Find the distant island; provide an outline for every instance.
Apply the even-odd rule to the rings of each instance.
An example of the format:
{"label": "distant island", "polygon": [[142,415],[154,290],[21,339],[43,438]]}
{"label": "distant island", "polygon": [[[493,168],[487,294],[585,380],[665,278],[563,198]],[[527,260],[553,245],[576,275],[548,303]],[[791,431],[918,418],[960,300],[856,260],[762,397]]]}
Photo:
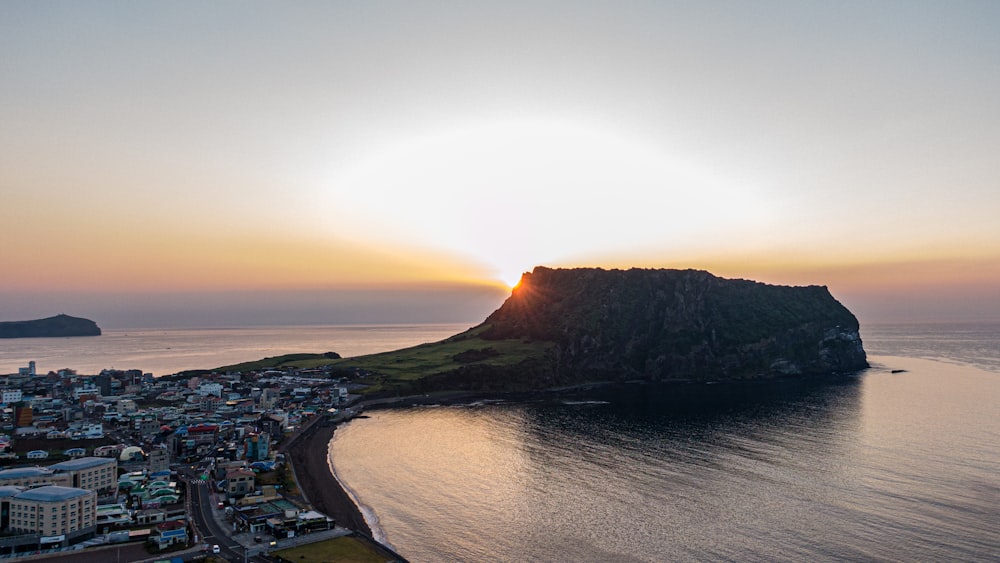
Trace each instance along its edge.
{"label": "distant island", "polygon": [[0,322],[0,338],[65,337],[88,336],[101,336],[101,330],[95,322],[89,319],[74,317],[62,314],[47,318],[34,320]]}
{"label": "distant island", "polygon": [[304,368],[325,365],[367,386],[370,396],[416,394],[442,391],[517,392],[614,381],[703,382],[852,373],[868,367],[857,318],[822,286],[779,286],[739,279],[723,279],[704,271],[655,269],[606,270],[597,268],[559,269],[539,267],[525,274],[506,302],[480,325],[442,341],[391,352],[334,360],[322,355],[279,357],[219,369],[245,370],[296,365]]}

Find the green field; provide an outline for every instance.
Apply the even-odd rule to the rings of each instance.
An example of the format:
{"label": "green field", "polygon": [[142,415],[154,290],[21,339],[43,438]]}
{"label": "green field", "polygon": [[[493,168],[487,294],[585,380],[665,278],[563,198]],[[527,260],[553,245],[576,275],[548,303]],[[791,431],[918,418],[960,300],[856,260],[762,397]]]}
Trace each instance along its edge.
{"label": "green field", "polygon": [[396,560],[365,540],[352,536],[341,537],[296,547],[272,551],[269,555],[280,558],[279,560],[300,563],[383,563]]}
{"label": "green field", "polygon": [[536,342],[513,339],[507,340],[486,340],[478,336],[486,327],[480,326],[442,341],[389,352],[341,359],[331,359],[319,354],[295,354],[270,358],[226,367],[219,370],[244,371],[290,367],[305,369],[323,366],[331,366],[348,374],[361,370],[366,374],[356,381],[370,384],[369,392],[384,391],[406,386],[407,383],[438,374],[450,372],[467,365],[512,366],[528,359],[541,357],[552,344],[545,342]]}

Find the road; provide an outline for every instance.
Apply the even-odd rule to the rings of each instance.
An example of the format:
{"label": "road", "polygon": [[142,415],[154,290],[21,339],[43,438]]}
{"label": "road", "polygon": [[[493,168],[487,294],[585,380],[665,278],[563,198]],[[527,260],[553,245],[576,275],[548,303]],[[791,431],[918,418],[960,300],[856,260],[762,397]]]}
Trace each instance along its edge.
{"label": "road", "polygon": [[252,561],[256,563],[266,563],[267,559],[255,555],[248,558],[243,546],[231,538],[231,532],[219,524],[213,515],[213,511],[217,510],[210,488],[210,481],[202,481],[197,473],[188,467],[179,469],[179,473],[185,476],[188,483],[188,494],[191,501],[189,516],[199,531],[199,543],[210,545],[219,545],[221,551],[220,555],[228,561],[236,562],[243,561]]}

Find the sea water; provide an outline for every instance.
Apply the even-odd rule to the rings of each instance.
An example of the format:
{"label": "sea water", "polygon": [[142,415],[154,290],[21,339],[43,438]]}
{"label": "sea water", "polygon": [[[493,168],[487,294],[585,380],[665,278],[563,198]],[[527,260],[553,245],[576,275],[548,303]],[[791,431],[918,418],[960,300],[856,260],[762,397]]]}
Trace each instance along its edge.
{"label": "sea water", "polygon": [[409,325],[305,326],[199,329],[153,329],[107,330],[99,337],[0,339],[0,374],[17,373],[18,368],[27,367],[29,361],[36,361],[36,373],[43,374],[65,368],[75,369],[80,374],[96,374],[105,369],[137,369],[159,376],[173,374],[183,370],[208,369],[290,353],[323,353],[332,351],[346,357],[388,351],[443,339],[469,328],[467,324],[407,324]]}
{"label": "sea water", "polygon": [[1000,551],[1000,325],[875,325],[862,331],[873,368],[858,375],[833,381],[622,387],[567,401],[432,407],[373,412],[338,429],[331,443],[331,460],[339,478],[356,494],[378,537],[414,563],[448,561],[660,561],[693,560],[784,561],[858,560],[997,561]]}
{"label": "sea water", "polygon": [[[788,382],[756,385],[628,387],[573,401],[549,403],[491,404],[376,412],[339,429],[331,445],[337,474],[359,497],[377,533],[412,561],[643,561],[726,559],[735,560],[999,560],[1000,552],[1000,325],[992,324],[863,326],[862,335],[874,367],[858,377],[822,384]],[[346,356],[385,351],[441,339],[465,329],[466,325],[378,325],[107,331],[101,337],[0,340],[0,373],[14,372],[34,359],[40,373],[69,367],[87,375],[105,368],[138,369],[161,376],[186,369],[204,369],[286,353],[335,351]]]}

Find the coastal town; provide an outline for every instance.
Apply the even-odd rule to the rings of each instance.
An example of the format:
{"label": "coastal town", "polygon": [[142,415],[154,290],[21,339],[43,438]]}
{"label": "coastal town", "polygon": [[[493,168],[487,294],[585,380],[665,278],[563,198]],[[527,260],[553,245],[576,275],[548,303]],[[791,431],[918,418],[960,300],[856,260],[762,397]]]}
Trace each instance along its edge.
{"label": "coastal town", "polygon": [[403,559],[366,535],[370,532],[359,517],[342,522],[310,503],[308,487],[299,481],[334,476],[296,475],[289,449],[303,448],[302,437],[323,426],[331,434],[333,424],[356,415],[358,396],[350,393],[351,382],[327,369],[271,369],[249,372],[190,372],[161,377],[138,370],[104,370],[95,375],[79,374],[71,369],[38,373],[34,362],[0,378],[0,558],[95,561],[108,557],[95,555],[113,549],[118,561],[279,561],[298,556],[287,551],[336,538],[361,543],[379,562]]}

